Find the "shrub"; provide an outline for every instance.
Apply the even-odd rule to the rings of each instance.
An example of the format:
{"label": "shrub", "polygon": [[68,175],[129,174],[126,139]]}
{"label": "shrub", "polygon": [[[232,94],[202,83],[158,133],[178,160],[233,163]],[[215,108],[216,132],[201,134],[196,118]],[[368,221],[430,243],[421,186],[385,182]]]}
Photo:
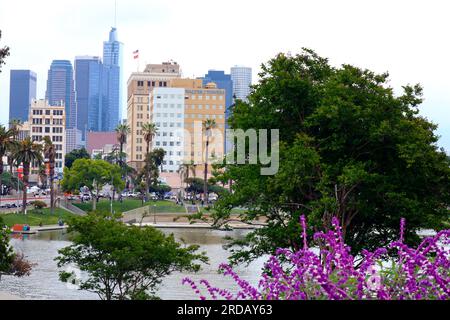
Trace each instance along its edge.
{"label": "shrub", "polygon": [[[362,256],[354,257],[350,254],[350,248],[344,244],[338,219],[333,218],[333,229],[325,233],[320,231],[314,235],[314,240],[318,247],[318,251],[307,247],[306,219],[302,215],[301,220],[303,232],[303,249],[295,251],[287,249],[278,249],[265,265],[265,269],[257,289],[242,279],[226,264],[221,264],[220,269],[226,275],[233,277],[240,289],[237,293],[211,286],[207,280],[200,281],[212,298],[263,300],[277,300],[281,299],[304,300],[326,299],[333,300],[356,299],[402,300],[437,299],[445,300],[450,298],[450,230],[440,231],[436,236],[427,238],[415,249],[409,247],[403,242],[405,219],[401,219],[400,239],[392,243],[386,248],[378,248],[373,253],[363,249]],[[182,284],[189,284],[202,300],[206,298],[193,280],[185,277]],[[393,251],[394,255],[388,255],[388,251]]]}
{"label": "shrub", "polygon": [[31,203],[36,210],[41,210],[46,207],[47,207],[47,204],[45,202],[38,200],[36,200],[32,202]]}

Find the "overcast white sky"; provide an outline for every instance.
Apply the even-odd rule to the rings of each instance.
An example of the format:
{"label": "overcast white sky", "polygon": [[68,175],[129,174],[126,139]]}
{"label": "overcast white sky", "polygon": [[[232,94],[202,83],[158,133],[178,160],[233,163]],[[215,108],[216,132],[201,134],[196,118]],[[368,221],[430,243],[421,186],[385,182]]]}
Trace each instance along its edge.
{"label": "overcast white sky", "polygon": [[[185,77],[202,76],[209,69],[222,69],[228,71],[230,67],[236,64],[253,67],[255,81],[261,64],[280,52],[299,52],[301,47],[308,47],[329,58],[333,65],[349,63],[379,72],[389,71],[391,75],[391,85],[398,90],[403,84],[420,83],[424,86],[426,100],[422,108],[422,113],[439,125],[440,143],[448,152],[450,148],[450,47],[449,37],[450,25],[449,13],[450,5],[444,0],[413,1],[399,0],[392,1],[324,0],[282,0],[272,1],[228,0],[224,1],[202,0],[117,0],[117,23],[119,38],[125,45],[124,69],[125,83],[130,73],[137,69],[131,53],[138,48],[141,53],[141,68],[146,63],[158,63],[172,58],[181,65]],[[38,74],[38,99],[45,96],[47,71],[53,59],[66,59],[73,60],[76,55],[102,55],[102,42],[107,39],[110,28],[114,22],[114,0],[79,0],[75,1],[29,0],[0,0],[0,30],[4,31],[0,44],[11,46],[11,54],[0,74],[0,122],[6,124],[8,120],[9,104],[9,69],[31,69]]]}

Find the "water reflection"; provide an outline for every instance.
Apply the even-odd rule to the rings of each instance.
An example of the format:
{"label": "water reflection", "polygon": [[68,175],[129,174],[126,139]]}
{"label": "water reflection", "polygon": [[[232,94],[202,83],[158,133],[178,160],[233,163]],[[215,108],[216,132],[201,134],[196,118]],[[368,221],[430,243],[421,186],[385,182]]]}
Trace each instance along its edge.
{"label": "water reflection", "polygon": [[[16,235],[10,240],[16,250],[24,253],[27,259],[37,264],[29,277],[22,278],[2,277],[0,284],[0,290],[28,299],[98,299],[97,295],[89,292],[70,289],[58,280],[58,269],[54,259],[57,255],[58,250],[70,244],[71,235],[64,231],[52,231],[29,235]],[[183,274],[175,273],[164,279],[157,294],[163,299],[191,299],[196,298],[189,287],[180,285],[183,277],[188,276],[195,280],[208,279],[213,285],[232,290],[236,288],[232,279],[218,274],[217,270],[219,265],[225,261],[229,253],[223,249],[224,237],[229,236],[237,238],[243,237],[249,230],[224,231],[204,229],[161,229],[165,234],[173,233],[177,240],[190,244],[198,244],[201,251],[205,251],[210,260],[208,265],[203,265],[202,270],[196,274],[187,273]],[[248,266],[237,267],[236,271],[245,279],[253,284],[257,283],[264,259],[262,258]]]}

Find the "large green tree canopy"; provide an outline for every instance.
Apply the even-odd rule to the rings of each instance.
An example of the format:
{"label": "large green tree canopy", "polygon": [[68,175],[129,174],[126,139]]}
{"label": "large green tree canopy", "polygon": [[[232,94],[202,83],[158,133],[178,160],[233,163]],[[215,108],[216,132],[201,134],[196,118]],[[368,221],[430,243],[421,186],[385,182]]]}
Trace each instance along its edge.
{"label": "large green tree canopy", "polygon": [[[57,259],[59,267],[75,265],[88,275],[80,280],[80,289],[97,293],[102,300],[125,300],[148,299],[154,297],[157,288],[165,276],[169,275],[173,272],[194,272],[200,270],[200,263],[206,263],[208,259],[203,252],[198,252],[199,245],[183,245],[175,241],[173,234],[166,236],[160,231],[151,227],[128,226],[117,220],[120,216],[101,213],[91,213],[86,216],[71,219],[69,231],[74,231],[73,244],[60,250]],[[73,280],[73,273],[60,271],[60,279],[65,282]]]}
{"label": "large green tree canopy", "polygon": [[444,220],[448,219],[450,198],[449,167],[450,162],[444,151],[437,147],[436,125],[419,115],[418,109],[422,101],[422,89],[419,85],[403,87],[403,92],[397,96],[388,84],[388,74],[379,74],[349,65],[332,68],[328,60],[305,48],[302,53],[294,56],[279,54],[262,67],[259,84],[255,85],[247,103],[240,101],[236,103],[229,124],[233,129],[280,129],[280,168],[273,176],[260,176],[261,165],[224,165],[217,180],[232,181],[232,193],[224,195],[217,204],[215,219],[218,224],[228,217],[233,207],[243,206],[249,209],[242,218],[250,221],[261,216],[267,218],[268,226],[250,233],[244,241],[235,242],[232,261],[247,261],[266,253],[272,253],[278,247],[299,248],[300,242],[299,215],[305,213],[314,229],[328,228],[332,216],[337,216],[341,222],[346,241],[356,252],[386,244],[397,238],[400,217],[406,217],[409,231],[407,239],[410,243],[418,240],[415,232],[419,228],[441,228]]}
{"label": "large green tree canopy", "polygon": [[75,160],[80,159],[90,159],[90,156],[86,149],[84,147],[80,149],[75,149],[73,150],[69,153],[65,155],[65,167],[67,167],[70,169]]}

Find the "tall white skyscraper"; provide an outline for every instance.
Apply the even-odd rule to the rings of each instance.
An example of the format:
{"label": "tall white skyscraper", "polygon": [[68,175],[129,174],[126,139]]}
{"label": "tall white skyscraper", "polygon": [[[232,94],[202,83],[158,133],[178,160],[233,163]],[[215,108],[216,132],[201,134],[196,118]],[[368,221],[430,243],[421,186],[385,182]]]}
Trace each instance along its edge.
{"label": "tall white skyscraper", "polygon": [[240,100],[247,101],[247,98],[250,93],[250,86],[252,82],[252,69],[249,67],[239,66],[235,66],[231,68],[231,78],[233,82],[233,89],[235,97]]}

